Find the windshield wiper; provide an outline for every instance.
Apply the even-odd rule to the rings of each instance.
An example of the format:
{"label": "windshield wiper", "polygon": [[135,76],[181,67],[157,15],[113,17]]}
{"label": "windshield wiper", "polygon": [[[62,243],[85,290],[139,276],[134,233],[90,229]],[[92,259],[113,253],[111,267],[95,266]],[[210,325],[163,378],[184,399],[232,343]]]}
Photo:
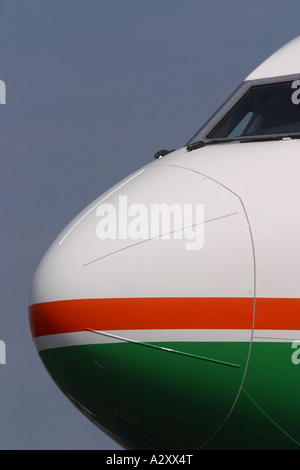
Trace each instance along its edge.
{"label": "windshield wiper", "polygon": [[266,135],[242,136],[231,138],[225,138],[206,140],[201,140],[191,143],[185,148],[190,151],[209,145],[213,145],[221,143],[226,143],[235,142],[244,143],[264,141],[282,140],[286,138],[295,139],[300,139],[300,133],[284,133],[286,134]]}
{"label": "windshield wiper", "polygon": [[299,139],[300,137],[300,133],[286,133],[284,134],[268,135],[248,136],[240,138],[239,137],[241,143],[246,142],[270,141],[271,141],[287,139]]}
{"label": "windshield wiper", "polygon": [[216,144],[220,143],[224,143],[238,141],[240,140],[236,138],[223,138],[221,139],[201,140],[194,142],[190,144],[185,148],[189,151],[191,151],[200,148],[204,147],[204,146]]}

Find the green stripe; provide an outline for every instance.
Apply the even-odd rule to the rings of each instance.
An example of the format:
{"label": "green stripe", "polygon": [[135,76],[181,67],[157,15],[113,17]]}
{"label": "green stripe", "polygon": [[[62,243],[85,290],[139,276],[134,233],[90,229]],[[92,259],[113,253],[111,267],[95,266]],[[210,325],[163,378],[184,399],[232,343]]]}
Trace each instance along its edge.
{"label": "green stripe", "polygon": [[[196,449],[207,442],[206,449],[298,449],[300,440],[298,421],[300,414],[299,386],[300,366],[293,365],[291,343],[252,343],[249,365],[245,371],[250,345],[244,342],[210,342],[130,343],[122,341],[118,343],[73,346],[41,351],[40,355],[46,367],[59,387],[80,410],[127,449]],[[217,363],[233,364],[241,367],[217,367]]]}
{"label": "green stripe", "polygon": [[250,396],[244,388],[242,388],[242,390],[246,395],[255,405],[267,418],[267,419],[271,421],[271,423],[275,425],[275,426],[298,446],[300,446],[299,442],[297,441],[291,436],[274,420],[267,414],[263,408],[259,406],[257,402]]}

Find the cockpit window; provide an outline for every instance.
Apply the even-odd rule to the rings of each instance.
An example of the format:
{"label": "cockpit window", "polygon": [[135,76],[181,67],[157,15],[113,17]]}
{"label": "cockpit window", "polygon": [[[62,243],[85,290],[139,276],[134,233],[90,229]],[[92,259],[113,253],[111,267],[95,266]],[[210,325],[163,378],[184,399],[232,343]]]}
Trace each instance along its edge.
{"label": "cockpit window", "polygon": [[191,150],[212,144],[235,141],[245,142],[257,140],[274,140],[282,138],[300,138],[300,73],[298,75],[257,80],[250,82],[245,81],[239,87],[196,134],[187,143],[187,150]]}
{"label": "cockpit window", "polygon": [[270,85],[265,85],[255,86],[249,89],[245,94],[214,128],[206,135],[206,139],[219,139],[246,136],[294,133],[300,132],[300,106],[295,98],[295,90],[292,86],[294,82],[284,82]]}
{"label": "cockpit window", "polygon": [[300,104],[296,98],[297,88],[294,82],[287,82],[255,86],[251,87],[210,132],[206,135],[206,139],[232,138],[236,137],[296,133],[300,133]]}

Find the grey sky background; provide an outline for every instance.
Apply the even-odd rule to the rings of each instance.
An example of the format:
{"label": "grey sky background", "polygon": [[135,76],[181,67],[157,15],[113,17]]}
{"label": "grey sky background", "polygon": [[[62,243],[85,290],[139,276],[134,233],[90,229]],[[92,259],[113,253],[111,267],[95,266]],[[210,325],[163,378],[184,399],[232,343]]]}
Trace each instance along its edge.
{"label": "grey sky background", "polygon": [[7,363],[0,366],[0,449],[119,449],[117,445],[77,411],[52,381],[41,362],[32,342],[28,321],[27,306],[32,277],[42,255],[65,225],[90,202],[118,181],[152,160],[155,152],[162,148],[177,148],[183,146],[215,110],[251,71],[269,55],[282,45],[300,34],[299,16],[300,8],[299,0],[63,0],[0,0],[0,80],[5,81],[7,89],[7,104],[0,107],[1,203],[1,280],[0,339],[6,343]]}

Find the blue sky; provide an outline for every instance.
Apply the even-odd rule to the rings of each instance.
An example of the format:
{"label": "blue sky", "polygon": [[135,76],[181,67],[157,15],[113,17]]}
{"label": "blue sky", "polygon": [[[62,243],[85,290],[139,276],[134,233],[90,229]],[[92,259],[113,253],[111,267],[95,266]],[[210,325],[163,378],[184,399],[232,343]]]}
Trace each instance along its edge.
{"label": "blue sky", "polygon": [[7,363],[0,366],[0,449],[118,449],[117,445],[80,414],[59,391],[46,372],[32,344],[27,315],[27,305],[32,277],[42,255],[56,236],[75,215],[100,194],[133,171],[152,161],[154,153],[161,148],[177,148],[183,146],[213,112],[254,68],[279,47],[300,34],[299,19],[300,5],[298,0],[239,0],[43,0],[2,0],[0,7],[0,79],[6,82],[7,104],[0,107],[1,195],[1,282],[0,339],[6,343]]}

